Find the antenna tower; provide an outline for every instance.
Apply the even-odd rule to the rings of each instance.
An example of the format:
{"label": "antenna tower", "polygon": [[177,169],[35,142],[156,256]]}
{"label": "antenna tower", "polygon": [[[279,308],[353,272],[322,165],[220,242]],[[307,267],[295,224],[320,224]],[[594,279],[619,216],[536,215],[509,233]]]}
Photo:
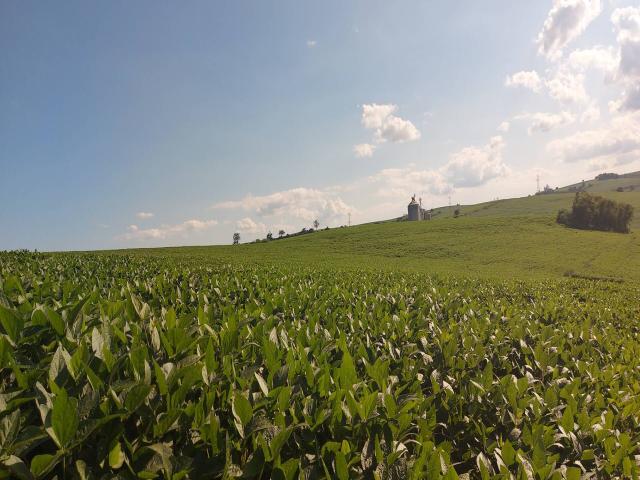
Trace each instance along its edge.
{"label": "antenna tower", "polygon": [[536,177],[537,187],[537,192],[540,192],[540,185],[539,180],[540,182],[540,177],[538,173]]}
{"label": "antenna tower", "polygon": [[350,228],[351,224],[351,214],[349,211],[348,216],[348,225]]}

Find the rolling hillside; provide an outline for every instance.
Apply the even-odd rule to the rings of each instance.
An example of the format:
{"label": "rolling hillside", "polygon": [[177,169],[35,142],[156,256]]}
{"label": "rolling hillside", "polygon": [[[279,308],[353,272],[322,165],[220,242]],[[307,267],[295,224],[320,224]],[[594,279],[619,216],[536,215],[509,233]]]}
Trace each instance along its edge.
{"label": "rolling hillside", "polygon": [[[181,262],[208,263],[233,263],[287,264],[350,269],[383,269],[446,275],[518,279],[556,277],[571,275],[640,281],[640,171],[621,179],[586,182],[588,191],[633,204],[636,212],[631,235],[570,229],[555,223],[556,212],[561,208],[570,206],[574,195],[567,186],[557,193],[504,200],[460,207],[461,217],[453,218],[453,208],[438,208],[433,221],[409,222],[388,221],[316,232],[312,234],[264,243],[235,246],[214,246],[129,250],[133,254],[169,257]],[[623,193],[615,191],[620,186],[627,188]]]}
{"label": "rolling hillside", "polygon": [[[580,189],[596,195],[600,195],[618,201],[629,203],[634,206],[635,214],[632,223],[632,229],[640,229],[640,172],[633,172],[616,179],[600,180],[594,179],[579,183],[560,188],[554,193],[500,200],[471,205],[462,205],[458,207],[462,216],[505,216],[538,215],[543,216],[554,215],[562,208],[570,208],[575,194],[575,190]],[[451,216],[455,207],[441,207],[434,210],[434,217]],[[620,193],[618,189],[624,190]]]}

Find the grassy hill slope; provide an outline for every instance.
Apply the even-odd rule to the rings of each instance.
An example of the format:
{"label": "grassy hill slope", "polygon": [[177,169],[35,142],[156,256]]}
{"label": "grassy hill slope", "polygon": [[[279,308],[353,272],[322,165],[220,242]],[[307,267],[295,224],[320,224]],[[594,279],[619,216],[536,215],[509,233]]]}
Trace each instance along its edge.
{"label": "grassy hill slope", "polygon": [[[500,200],[471,205],[464,205],[457,207],[443,207],[434,209],[434,218],[446,216],[451,216],[455,208],[459,208],[462,216],[513,216],[532,215],[543,216],[554,215],[562,208],[570,208],[576,192],[570,190],[582,188],[582,182],[557,189],[556,193]],[[634,206],[635,214],[632,223],[632,228],[640,229],[640,172],[634,172],[615,179],[586,181],[583,189],[590,193],[603,196],[618,201],[628,203]],[[619,188],[624,190],[618,193]]]}
{"label": "grassy hill slope", "polygon": [[[328,230],[291,238],[256,244],[128,250],[132,254],[168,257],[180,262],[209,263],[250,263],[299,265],[348,269],[383,269],[448,275],[515,279],[559,277],[569,274],[640,281],[640,173],[625,179],[593,181],[587,190],[633,204],[636,212],[631,234],[624,234],[570,229],[555,223],[557,209],[570,207],[574,193],[565,192],[511,199],[461,207],[461,217],[452,218],[453,209],[439,209],[433,221],[415,222],[390,221]],[[614,190],[622,185],[639,184],[637,189],[620,193]]]}
{"label": "grassy hill slope", "polygon": [[554,219],[526,216],[522,217],[477,217],[445,218],[428,222],[391,222],[377,225],[373,224],[328,230],[294,238],[263,243],[235,246],[188,247],[136,250],[138,254],[171,257],[181,261],[190,260],[199,263],[213,262],[285,264],[308,265],[320,267],[368,269],[372,268],[480,277],[527,278],[557,277],[572,272],[580,275],[623,278],[630,280],[640,280],[640,233],[623,234],[574,230],[555,224]]}

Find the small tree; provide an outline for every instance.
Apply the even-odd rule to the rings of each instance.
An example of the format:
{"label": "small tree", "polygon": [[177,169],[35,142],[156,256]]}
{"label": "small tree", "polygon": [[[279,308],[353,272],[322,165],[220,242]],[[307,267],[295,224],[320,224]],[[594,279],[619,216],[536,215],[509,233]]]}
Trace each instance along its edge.
{"label": "small tree", "polygon": [[273,239],[273,235],[270,231],[269,233],[268,231],[266,239],[270,241]]}
{"label": "small tree", "polygon": [[457,218],[460,214],[460,209],[455,209],[454,213],[454,217],[456,217]]}
{"label": "small tree", "polygon": [[233,245],[238,245],[240,241],[240,233],[237,232],[233,234]]}
{"label": "small tree", "polygon": [[280,229],[278,233],[279,237],[282,238],[285,234],[286,232],[282,229]]}
{"label": "small tree", "polygon": [[320,224],[318,220],[316,220],[318,219],[314,220],[313,225],[315,230],[317,230],[318,229]]}

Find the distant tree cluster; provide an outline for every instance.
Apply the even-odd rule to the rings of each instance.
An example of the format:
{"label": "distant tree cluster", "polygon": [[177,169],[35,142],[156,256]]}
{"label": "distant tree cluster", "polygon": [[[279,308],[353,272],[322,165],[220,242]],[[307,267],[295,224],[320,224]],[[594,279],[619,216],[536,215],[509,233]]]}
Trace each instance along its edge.
{"label": "distant tree cluster", "polygon": [[596,180],[603,180],[612,179],[616,179],[620,177],[620,175],[615,173],[603,173],[596,176]]}
{"label": "distant tree cluster", "polygon": [[585,192],[578,192],[575,197],[571,211],[563,209],[558,212],[557,218],[557,222],[574,228],[608,231],[627,233],[630,231],[630,224],[633,214],[633,207],[627,203],[618,202],[599,196],[592,195]]}
{"label": "distant tree cluster", "polygon": [[[301,230],[297,232],[287,234],[284,229],[279,229],[277,238],[273,233],[269,231],[264,239],[256,239],[253,243],[260,243],[273,241],[297,236],[302,235],[313,233],[319,230],[320,224],[319,220],[315,219],[313,223],[313,228],[307,228],[305,227]],[[234,245],[239,243],[240,239],[240,233],[235,233],[233,237],[233,241]],[[324,230],[329,230],[329,226],[325,226]]]}

